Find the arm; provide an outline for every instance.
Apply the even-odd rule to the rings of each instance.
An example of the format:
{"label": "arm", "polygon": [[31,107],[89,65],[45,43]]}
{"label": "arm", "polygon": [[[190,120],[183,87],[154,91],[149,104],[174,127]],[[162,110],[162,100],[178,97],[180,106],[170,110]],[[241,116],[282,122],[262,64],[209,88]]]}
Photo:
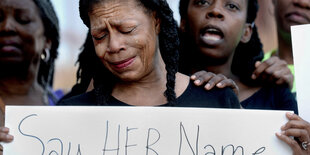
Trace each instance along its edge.
{"label": "arm", "polygon": [[261,79],[268,82],[275,83],[279,85],[286,84],[288,85],[291,90],[293,86],[294,76],[291,72],[287,65],[286,61],[282,60],[280,60],[277,56],[273,56],[267,60],[263,62],[258,61],[255,65],[256,69],[253,73],[252,75],[252,79]]}
{"label": "arm", "polygon": [[201,71],[200,71],[195,73],[190,77],[192,81],[193,80],[195,85],[198,86],[205,84],[204,88],[207,90],[210,90],[215,87],[222,88],[227,87],[231,87],[237,96],[239,93],[239,89],[235,82],[231,79],[230,79],[225,76],[221,74],[215,74],[211,72]]}
{"label": "arm", "polygon": [[[309,122],[306,121],[302,119],[302,118],[295,114],[289,113],[287,113],[286,116],[289,120],[285,125],[281,127],[282,132],[280,133],[276,133],[276,135],[279,139],[283,141],[289,145],[293,151],[293,155],[309,155],[310,153],[310,126]],[[291,137],[291,136],[295,138],[291,138]]]}

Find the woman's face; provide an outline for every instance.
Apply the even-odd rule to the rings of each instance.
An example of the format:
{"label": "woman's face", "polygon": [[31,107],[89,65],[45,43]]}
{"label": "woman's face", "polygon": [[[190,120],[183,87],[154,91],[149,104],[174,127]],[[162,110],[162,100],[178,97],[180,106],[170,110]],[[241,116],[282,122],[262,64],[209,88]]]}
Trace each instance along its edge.
{"label": "woman's face", "polygon": [[158,61],[157,35],[159,32],[159,24],[152,13],[147,13],[143,7],[134,0],[108,0],[94,4],[89,12],[91,35],[93,36],[93,40],[97,56],[100,58],[105,67],[118,77],[124,81],[135,81],[139,80],[152,72]]}
{"label": "woman's face", "polygon": [[246,24],[247,10],[247,0],[190,0],[186,19],[182,19],[181,28],[188,33],[193,39],[199,51],[209,58],[218,59],[228,59],[233,53],[240,41],[245,41],[249,40],[250,28],[249,24]]}
{"label": "woman's face", "polygon": [[290,27],[294,25],[309,24],[310,24],[310,0],[273,0],[275,7],[275,13],[278,26],[279,30],[286,32],[290,32]]}
{"label": "woman's face", "polygon": [[44,28],[40,15],[39,11],[35,4],[32,0],[1,0],[0,3],[0,64],[1,72],[4,73],[3,70],[10,72],[17,72],[21,74],[22,72],[26,73],[30,70],[36,72],[37,67],[39,63],[39,57],[44,48],[45,44]]}

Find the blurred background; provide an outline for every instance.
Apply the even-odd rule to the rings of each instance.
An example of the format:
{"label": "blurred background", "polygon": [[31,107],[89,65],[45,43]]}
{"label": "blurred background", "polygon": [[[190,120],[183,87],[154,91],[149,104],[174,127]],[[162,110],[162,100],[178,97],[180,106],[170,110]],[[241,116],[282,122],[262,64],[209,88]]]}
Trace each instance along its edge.
{"label": "blurred background", "polygon": [[[76,83],[76,75],[77,67],[75,64],[77,60],[80,49],[86,37],[87,28],[82,22],[79,16],[78,5],[79,0],[52,0],[52,4],[53,3],[60,22],[61,39],[60,43],[58,60],[57,58],[56,62],[56,66],[54,80],[54,89],[62,89],[66,92],[71,90],[72,86]],[[272,4],[270,0],[258,0],[260,5],[260,10],[256,22],[261,39],[264,45],[265,53],[277,47],[276,33],[275,28],[275,24],[273,16],[273,8]],[[179,18],[178,7],[179,0],[167,0],[170,6],[174,12],[175,19],[179,22],[180,16]]]}

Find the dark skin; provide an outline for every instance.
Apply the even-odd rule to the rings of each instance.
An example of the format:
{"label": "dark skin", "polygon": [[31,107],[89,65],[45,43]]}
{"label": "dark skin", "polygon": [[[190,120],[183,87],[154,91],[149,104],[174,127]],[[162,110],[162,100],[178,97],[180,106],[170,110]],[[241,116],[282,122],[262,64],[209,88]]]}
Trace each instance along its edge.
{"label": "dark skin", "polygon": [[[281,133],[276,133],[276,136],[280,139],[286,143],[291,147],[293,151],[293,155],[309,155],[310,153],[310,146],[309,142],[310,138],[310,123],[302,119],[302,118],[295,114],[289,113],[287,113],[286,116],[288,119],[289,120],[288,123],[287,123],[281,127]],[[308,147],[307,148],[305,151],[301,146],[302,141],[303,142],[306,142]],[[294,137],[298,139],[298,141],[295,140],[290,137]]]}
{"label": "dark skin", "polygon": [[[231,64],[230,54],[225,51],[223,53],[219,54],[224,48],[217,46],[222,46],[222,43],[229,44],[229,43],[233,44],[235,42],[229,42],[224,39],[232,39],[234,40],[239,38],[239,41],[243,42],[247,42],[247,25],[244,20],[240,20],[238,15],[236,15],[233,13],[226,13],[230,11],[225,6],[229,5],[224,1],[219,0],[217,1],[198,1],[192,0],[189,5],[188,14],[190,20],[182,19],[181,29],[185,30],[184,28],[188,22],[194,22],[199,23],[196,25],[194,24],[189,26],[190,29],[197,29],[199,30],[192,30],[192,36],[197,37],[196,40],[201,39],[201,36],[208,40],[204,43],[210,43],[210,46],[202,46],[198,48],[203,49],[202,53],[206,53],[208,56],[212,56],[212,58],[217,59],[221,56],[227,56],[227,63],[217,66],[206,66],[206,70],[211,71],[217,73],[222,73],[226,76],[231,78],[236,81],[237,85],[239,86],[240,92],[239,98],[241,101],[247,98],[257,91],[261,87],[251,87],[244,84],[235,76],[229,71],[231,66],[228,64]],[[292,136],[296,138],[301,142],[305,142],[305,143],[310,141],[310,124],[298,116],[294,114],[287,114],[287,118],[289,119],[288,123],[281,128],[282,132],[276,134],[278,138],[285,142],[293,149],[294,155],[298,155],[309,154],[309,149],[305,150],[300,146],[301,144],[289,137]],[[200,27],[199,26],[200,23],[204,24],[204,22],[208,23],[209,22],[214,24],[217,29],[220,33],[210,33],[215,30],[205,33],[195,35],[195,32],[199,32]],[[260,68],[260,65],[272,66],[274,61],[278,61],[280,59],[273,58],[273,59],[264,63],[257,63],[257,68]],[[234,29],[238,33],[230,33],[225,31],[225,26],[223,29],[220,25],[228,25]],[[241,6],[246,5],[246,2],[236,0],[235,2],[237,6]],[[236,10],[243,12],[246,12],[244,8],[241,7]],[[264,68],[269,68],[267,67],[261,67],[258,72],[263,72]],[[240,17],[246,19],[245,13]],[[280,63],[279,67],[287,64],[285,63]],[[199,42],[195,42],[198,46],[201,45]],[[242,37],[237,37],[240,32]],[[267,73],[270,70],[272,71],[273,69],[267,69]],[[202,18],[196,17],[200,15],[202,16]],[[210,47],[210,53],[207,53],[209,50]],[[242,23],[245,25],[238,25]],[[205,14],[201,13],[205,11]],[[225,19],[228,19],[225,23]],[[231,21],[229,19],[235,19]],[[234,44],[233,47],[237,47]],[[231,53],[235,53],[232,50]],[[250,29],[248,29],[250,34]],[[222,33],[222,35],[217,35]],[[216,52],[217,48],[219,50]],[[217,25],[213,23],[219,24]],[[205,73],[202,75],[206,75]]]}
{"label": "dark skin", "polygon": [[194,81],[194,83],[196,86],[200,86],[204,84],[205,84],[204,88],[207,90],[210,90],[215,87],[219,88],[223,88],[228,87],[232,88],[236,95],[240,94],[239,93],[239,88],[235,82],[231,79],[227,78],[225,75],[221,74],[216,74],[211,72],[203,71],[205,70],[194,73],[190,78]]}
{"label": "dark skin", "polygon": [[21,1],[17,0],[1,0],[0,3],[0,68],[1,71],[0,76],[0,95],[5,104],[11,104],[18,105],[23,104],[42,105],[43,103],[41,99],[43,92],[42,87],[39,86],[36,79],[39,65],[40,56],[45,48],[50,48],[51,44],[44,35],[44,29],[42,21],[39,14],[39,11],[32,0],[25,0]]}
{"label": "dark skin", "polygon": [[[278,50],[275,55],[279,57],[280,59],[285,60],[289,64],[294,64],[293,59],[290,28],[291,26],[295,25],[310,24],[310,0],[272,0],[275,8],[275,15],[277,27],[278,35]],[[310,141],[310,124],[295,114],[291,115],[287,114],[289,121],[287,124],[282,127],[282,133],[278,133],[277,136],[282,140],[288,144],[293,149],[294,155],[310,155],[310,147],[309,143],[307,150],[301,149],[301,142],[308,142]],[[291,136],[296,137],[299,142],[298,142],[289,137]]]}
{"label": "dark skin", "polygon": [[[275,83],[280,85],[283,84],[288,84],[291,89],[293,86],[294,77],[286,65],[287,64],[293,64],[293,56],[292,51],[291,40],[290,27],[294,25],[309,24],[310,22],[310,0],[273,0],[274,7],[278,32],[278,45],[279,45],[277,53],[269,59],[263,62],[257,62],[255,65],[257,69],[254,72],[252,76],[253,79],[261,79],[267,82]],[[195,80],[199,79],[200,83],[204,83],[202,81],[208,82],[209,78],[205,78],[200,76],[200,72],[199,74],[195,74],[196,76]],[[231,82],[228,86],[234,87]],[[214,86],[213,82],[211,82],[211,86]]]}
{"label": "dark skin", "polygon": [[[246,42],[250,39],[251,29],[250,24],[245,23],[246,12],[247,6],[240,7],[239,5],[246,3],[245,1],[236,1],[239,3],[237,5],[228,3],[224,3],[223,1],[218,2],[214,2],[215,4],[210,5],[211,3],[207,1],[189,1],[188,16],[187,20],[182,19],[181,24],[181,30],[185,31],[186,24],[192,36],[196,36],[195,43],[199,46],[199,50],[207,57],[211,57],[218,60],[223,62],[222,64],[210,65],[206,65],[204,69],[211,72],[199,72],[195,74],[191,78],[195,80],[195,84],[200,85],[205,81],[210,80],[206,85],[206,89],[210,89],[215,86],[220,87],[230,86],[234,88],[235,92],[238,92],[238,88],[233,81],[239,82],[238,77],[234,76],[229,68],[231,68],[231,64],[234,51],[230,51],[238,45],[239,41],[232,41],[234,40],[238,40]],[[230,25],[226,23],[231,22],[231,26],[237,31],[230,31],[231,28],[224,25]],[[233,14],[238,19],[234,20],[230,20],[235,18],[228,17]],[[212,31],[217,30],[220,35],[213,34]],[[234,36],[235,39],[230,39],[226,36]],[[206,14],[199,16],[196,15],[202,12]],[[226,77],[232,78],[228,80]],[[240,84],[237,84],[239,87],[240,89]],[[216,77],[215,74],[219,74]],[[223,13],[218,11],[223,11]]]}
{"label": "dark skin", "polygon": [[278,36],[278,50],[276,54],[280,59],[284,60],[289,64],[293,64],[293,57],[291,41],[290,27],[296,25],[309,24],[310,22],[310,1],[308,0],[273,0],[275,16],[276,20]]}
{"label": "dark skin", "polygon": [[[272,56],[271,58],[263,62],[258,61],[255,65],[256,69],[253,73],[252,78],[253,79],[259,79],[263,81],[271,83],[275,83],[279,85],[288,84],[291,89],[293,86],[294,77],[287,66],[287,65],[286,61],[282,60],[275,56]],[[193,74],[191,78],[197,86],[200,86],[206,83],[205,87],[208,91],[209,90],[216,86],[216,87],[220,88],[227,87],[231,87],[236,93],[238,95],[239,88],[238,87],[233,81],[220,74],[218,75],[215,74],[210,72],[201,71]]]}
{"label": "dark skin", "polygon": [[[44,90],[37,82],[38,67],[39,67],[41,53],[46,49],[51,49],[51,41],[44,34],[44,28],[38,8],[32,0],[1,0],[0,3],[0,77],[0,99],[1,105],[45,105],[43,98],[44,94]],[[8,134],[9,133],[9,129],[5,127],[0,127],[0,142],[9,142],[13,140],[13,136]],[[1,126],[3,126],[4,115],[0,115],[1,119]]]}
{"label": "dark skin", "polygon": [[[113,1],[102,1],[92,6],[92,9],[88,13],[90,20],[90,28],[96,53],[96,54],[107,69],[119,79],[113,88],[111,95],[119,100],[131,105],[140,106],[152,106],[164,104],[167,102],[166,98],[163,93],[166,88],[166,73],[165,64],[160,53],[158,43],[158,35],[160,31],[160,19],[156,17],[156,12],[148,13],[142,6],[138,4],[136,0],[115,0]],[[175,91],[178,98],[185,90],[189,82],[189,77],[177,72],[176,76]]]}

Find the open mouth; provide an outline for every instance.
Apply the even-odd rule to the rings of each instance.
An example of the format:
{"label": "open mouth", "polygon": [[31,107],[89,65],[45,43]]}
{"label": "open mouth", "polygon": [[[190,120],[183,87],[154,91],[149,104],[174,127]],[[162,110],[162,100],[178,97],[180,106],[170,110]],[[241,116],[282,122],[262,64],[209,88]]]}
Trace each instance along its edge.
{"label": "open mouth", "polygon": [[204,28],[201,33],[202,40],[206,43],[211,45],[214,44],[218,43],[220,41],[224,38],[224,34],[223,33],[219,28],[213,26],[209,26],[205,28]]}

